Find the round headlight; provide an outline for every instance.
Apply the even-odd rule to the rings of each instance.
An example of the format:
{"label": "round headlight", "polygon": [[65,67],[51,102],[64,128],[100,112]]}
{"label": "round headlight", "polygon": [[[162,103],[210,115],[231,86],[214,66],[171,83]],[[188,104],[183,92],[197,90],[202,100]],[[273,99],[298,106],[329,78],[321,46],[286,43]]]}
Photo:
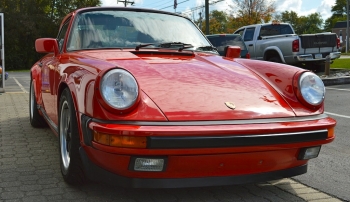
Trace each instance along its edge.
{"label": "round headlight", "polygon": [[134,77],[128,72],[124,70],[120,69],[114,69],[109,71],[103,76],[100,84],[101,94],[104,101],[110,106],[117,109],[122,110],[130,108],[136,101],[138,96],[138,86],[136,81]]}
{"label": "round headlight", "polygon": [[313,73],[309,72],[305,72],[300,76],[299,81],[299,86],[301,94],[304,99],[307,103],[312,105],[315,106],[319,105],[323,102],[325,95],[325,87],[323,82],[318,76]]}

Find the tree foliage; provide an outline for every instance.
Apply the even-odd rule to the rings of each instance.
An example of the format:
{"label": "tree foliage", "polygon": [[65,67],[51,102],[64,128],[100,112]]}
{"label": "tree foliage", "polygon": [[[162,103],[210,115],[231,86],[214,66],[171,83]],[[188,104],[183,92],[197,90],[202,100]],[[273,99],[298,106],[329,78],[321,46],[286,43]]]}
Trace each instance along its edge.
{"label": "tree foliage", "polygon": [[[217,11],[215,10],[210,12],[209,18],[209,23],[210,25],[209,30],[210,34],[227,33],[233,33],[237,29],[242,26],[266,22],[270,22],[275,11],[275,5],[269,1],[263,0],[234,0],[235,5],[229,7],[228,11]],[[205,32],[205,19],[202,19],[202,23],[195,21],[198,25],[201,24],[202,31]]]}
{"label": "tree foliage", "polygon": [[290,23],[294,29],[294,31],[298,34],[306,34],[322,32],[323,30],[322,26],[323,22],[322,17],[320,13],[313,13],[307,16],[298,16],[297,12],[291,11],[285,11],[281,13],[281,21],[284,22]]}
{"label": "tree foliage", "polygon": [[233,13],[237,13],[235,17],[239,19],[245,24],[255,24],[259,23],[268,22],[272,19],[272,15],[275,11],[275,6],[273,2],[272,1],[260,0],[234,0],[235,5],[229,7],[232,9]]}
{"label": "tree foliage", "polygon": [[42,55],[36,53],[34,45],[37,38],[46,37],[56,37],[61,20],[68,13],[78,8],[92,6],[97,6],[101,5],[100,0],[22,0],[0,0],[1,10],[4,14],[5,62],[6,70],[29,69]]}
{"label": "tree foliage", "polygon": [[326,19],[325,23],[325,27],[324,27],[326,31],[331,31],[332,29],[338,21],[346,21],[347,19],[347,14],[346,16],[347,11],[346,7],[347,5],[346,0],[336,0],[334,7],[333,5],[331,11],[332,12],[332,16],[330,18]]}

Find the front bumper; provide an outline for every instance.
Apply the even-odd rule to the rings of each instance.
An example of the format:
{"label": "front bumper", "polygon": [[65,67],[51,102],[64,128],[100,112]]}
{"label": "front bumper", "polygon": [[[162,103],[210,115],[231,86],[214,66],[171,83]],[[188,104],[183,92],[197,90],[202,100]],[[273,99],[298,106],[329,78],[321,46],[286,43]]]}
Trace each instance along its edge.
{"label": "front bumper", "polygon": [[[302,118],[288,118],[252,120],[193,122],[121,122],[109,121],[105,122],[82,116],[82,125],[84,142],[80,150],[87,176],[93,180],[103,181],[124,186],[158,188],[211,186],[247,183],[284,178],[302,174],[306,172],[307,161],[298,158],[300,152],[305,148],[322,145],[333,141],[335,121],[325,115],[319,115]],[[118,135],[147,136],[147,148],[117,148],[93,142],[92,131],[99,131],[105,133]],[[148,158],[164,158],[167,163],[164,169],[160,172],[138,171],[132,169],[133,160],[137,157]]]}
{"label": "front bumper", "polygon": [[83,148],[80,148],[80,153],[85,170],[85,173],[88,178],[93,181],[107,183],[107,184],[125,187],[140,188],[174,188],[197,187],[219,186],[244,184],[257,182],[261,182],[270,180],[274,180],[291,177],[303,174],[307,172],[307,164],[287,169],[268,172],[244,175],[232,176],[201,177],[187,178],[152,178],[126,177],[113,173],[102,168],[96,165],[91,161]]}

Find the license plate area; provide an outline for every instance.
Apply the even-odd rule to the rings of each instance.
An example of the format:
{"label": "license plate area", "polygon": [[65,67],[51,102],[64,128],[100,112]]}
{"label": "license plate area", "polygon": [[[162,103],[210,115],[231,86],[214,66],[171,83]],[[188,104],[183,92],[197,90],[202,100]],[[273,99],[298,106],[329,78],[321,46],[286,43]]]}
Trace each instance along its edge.
{"label": "license plate area", "polygon": [[315,59],[322,59],[322,54],[315,54],[314,58],[315,56]]}

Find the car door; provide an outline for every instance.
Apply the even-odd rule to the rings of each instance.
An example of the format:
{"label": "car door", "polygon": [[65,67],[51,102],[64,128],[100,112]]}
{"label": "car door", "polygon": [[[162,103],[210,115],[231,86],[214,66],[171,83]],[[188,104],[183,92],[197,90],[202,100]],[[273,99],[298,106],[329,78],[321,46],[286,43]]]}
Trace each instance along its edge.
{"label": "car door", "polygon": [[255,59],[256,57],[256,53],[255,49],[256,51],[254,36],[255,31],[255,27],[248,27],[247,29],[246,27],[244,34],[243,39],[248,49],[248,53],[249,52],[252,59]]}
{"label": "car door", "polygon": [[57,56],[48,57],[44,60],[43,60],[41,64],[42,68],[42,95],[43,103],[46,114],[56,125],[58,124],[57,105],[57,90],[58,86],[57,82],[57,74],[59,74],[59,69],[58,69],[60,62],[60,55],[62,51],[64,38],[66,34],[68,26],[68,21],[67,23],[63,25],[58,35],[57,39],[60,52]]}

